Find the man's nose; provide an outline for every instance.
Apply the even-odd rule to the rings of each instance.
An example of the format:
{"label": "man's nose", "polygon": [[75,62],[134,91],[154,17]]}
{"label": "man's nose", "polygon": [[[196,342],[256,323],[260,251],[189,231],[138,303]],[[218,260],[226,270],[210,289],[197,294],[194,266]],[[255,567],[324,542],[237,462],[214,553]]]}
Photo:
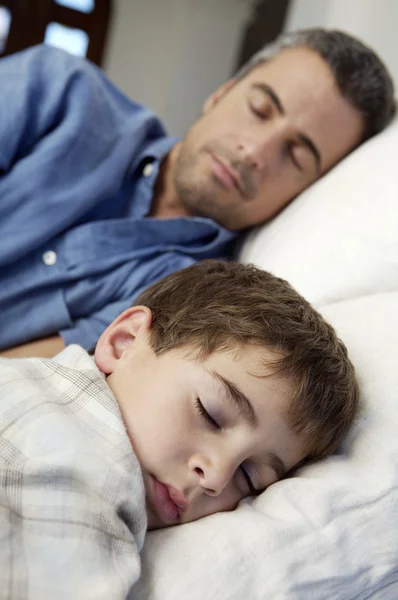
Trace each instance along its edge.
{"label": "man's nose", "polygon": [[280,159],[288,135],[287,128],[284,123],[275,124],[271,123],[267,128],[256,132],[251,135],[240,140],[237,145],[237,152],[240,159],[246,166],[252,169],[261,171],[265,167],[269,167]]}
{"label": "man's nose", "polygon": [[239,465],[239,460],[235,457],[224,455],[218,455],[211,458],[207,456],[198,454],[192,457],[190,463],[190,468],[198,479],[199,484],[207,494],[214,496],[219,496],[223,491],[230,481]]}

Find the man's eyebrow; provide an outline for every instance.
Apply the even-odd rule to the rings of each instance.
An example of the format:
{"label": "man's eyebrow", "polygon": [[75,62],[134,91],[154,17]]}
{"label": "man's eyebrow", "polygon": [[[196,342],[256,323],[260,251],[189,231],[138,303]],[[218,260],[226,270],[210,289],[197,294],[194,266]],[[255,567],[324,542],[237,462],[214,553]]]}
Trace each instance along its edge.
{"label": "man's eyebrow", "polygon": [[225,393],[227,400],[234,404],[234,405],[243,415],[250,425],[254,427],[258,424],[258,420],[252,405],[250,401],[244,393],[233,383],[226,378],[214,371],[210,371],[221,385]]}
{"label": "man's eyebrow", "polygon": [[273,89],[272,87],[265,83],[259,82],[258,83],[254,83],[252,87],[261,91],[269,97],[281,115],[285,115],[285,110],[283,105],[279,97]]}
{"label": "man's eyebrow", "polygon": [[[273,89],[273,88],[266,83],[258,82],[259,83],[254,83],[252,87],[261,91],[269,97],[275,106],[278,111],[282,116],[286,114],[285,109],[279,97]],[[318,148],[315,144],[307,135],[300,133],[297,137],[312,153],[316,162],[317,167],[317,171],[320,172],[321,168],[321,156],[320,152]]]}
{"label": "man's eyebrow", "polygon": [[298,138],[312,153],[315,159],[318,173],[321,171],[321,156],[319,150],[312,140],[307,136],[303,134],[298,134]]}

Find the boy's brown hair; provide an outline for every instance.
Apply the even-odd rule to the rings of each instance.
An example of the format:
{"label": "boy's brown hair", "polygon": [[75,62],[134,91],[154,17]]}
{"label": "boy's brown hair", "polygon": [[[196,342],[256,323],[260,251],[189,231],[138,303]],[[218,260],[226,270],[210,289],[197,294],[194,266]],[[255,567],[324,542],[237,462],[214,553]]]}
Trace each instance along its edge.
{"label": "boy's brown hair", "polygon": [[291,426],[297,431],[302,433],[307,444],[307,459],[322,458],[335,450],[348,430],[357,409],[359,393],[354,368],[348,357],[346,347],[338,338],[334,330],[313,307],[284,280],[251,265],[213,260],[198,263],[168,276],[146,289],[135,301],[134,305],[144,305],[151,309],[153,316],[150,343],[156,353],[186,347],[197,352],[198,359],[204,359],[213,352],[253,345],[273,352],[275,358],[272,362],[273,373],[288,379],[292,384],[293,394],[290,415]]}

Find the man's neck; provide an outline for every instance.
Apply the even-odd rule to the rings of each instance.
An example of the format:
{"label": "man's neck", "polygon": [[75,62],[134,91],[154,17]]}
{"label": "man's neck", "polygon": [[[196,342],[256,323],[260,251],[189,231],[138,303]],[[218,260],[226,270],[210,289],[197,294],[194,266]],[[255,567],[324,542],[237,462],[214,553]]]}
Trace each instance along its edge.
{"label": "man's neck", "polygon": [[176,193],[173,177],[174,166],[179,150],[180,142],[178,142],[165,157],[160,165],[159,172],[154,189],[154,194],[151,205],[149,216],[161,219],[181,217],[188,216],[192,216]]}

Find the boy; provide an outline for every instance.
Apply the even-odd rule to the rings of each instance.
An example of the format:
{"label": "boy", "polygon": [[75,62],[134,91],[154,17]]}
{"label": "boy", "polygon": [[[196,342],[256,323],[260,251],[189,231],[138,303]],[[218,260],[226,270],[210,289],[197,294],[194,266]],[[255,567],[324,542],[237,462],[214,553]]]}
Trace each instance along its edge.
{"label": "boy", "polygon": [[219,511],[232,510],[243,497],[261,492],[303,462],[327,456],[337,447],[354,417],[358,401],[358,386],[345,347],[321,316],[284,281],[251,266],[209,260],[169,276],[147,289],[130,309],[121,314],[105,331],[96,345],[94,360],[78,346],[71,346],[54,359],[0,359],[1,386],[0,399],[0,597],[12,599],[124,599],[140,574],[139,555],[146,530],[189,522]]}

